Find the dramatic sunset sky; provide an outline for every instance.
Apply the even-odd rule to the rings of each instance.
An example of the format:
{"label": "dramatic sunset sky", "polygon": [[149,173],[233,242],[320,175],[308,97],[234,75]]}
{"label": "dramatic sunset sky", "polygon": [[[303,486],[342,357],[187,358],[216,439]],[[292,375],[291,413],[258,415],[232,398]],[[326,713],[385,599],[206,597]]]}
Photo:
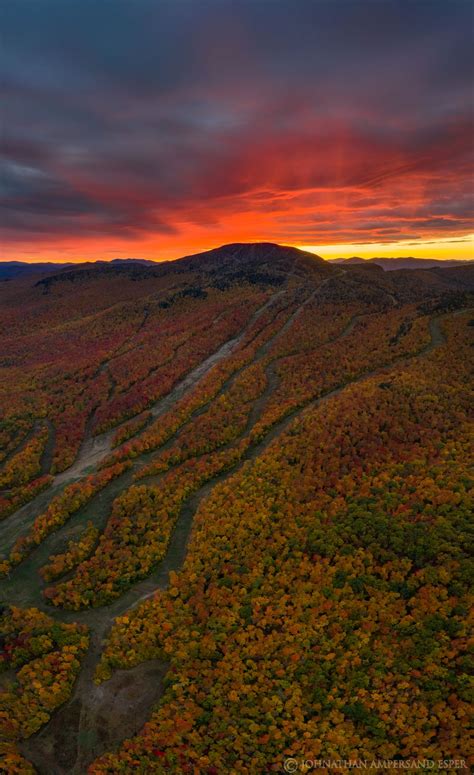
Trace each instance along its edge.
{"label": "dramatic sunset sky", "polygon": [[472,55],[473,3],[469,0],[113,0],[14,0],[2,3],[1,86],[3,97],[1,204],[2,259],[71,261],[132,256],[164,260],[228,242],[264,240],[309,247],[325,256],[409,255],[447,258],[472,257],[473,142]]}

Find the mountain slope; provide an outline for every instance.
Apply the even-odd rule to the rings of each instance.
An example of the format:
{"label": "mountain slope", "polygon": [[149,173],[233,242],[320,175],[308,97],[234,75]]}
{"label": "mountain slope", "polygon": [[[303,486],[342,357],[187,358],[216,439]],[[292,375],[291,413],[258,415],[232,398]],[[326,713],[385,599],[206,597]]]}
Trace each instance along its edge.
{"label": "mountain slope", "polygon": [[337,266],[283,245],[231,245],[164,265],[84,264],[49,275],[17,278],[0,285],[0,404],[0,548],[2,665],[6,667],[0,700],[9,740],[2,750],[11,772],[30,772],[17,747],[42,772],[72,775],[113,772],[272,772],[281,769],[282,750],[300,756],[300,739],[320,756],[362,757],[463,757],[467,707],[465,659],[469,569],[470,465],[469,387],[474,267],[387,272],[373,264]]}

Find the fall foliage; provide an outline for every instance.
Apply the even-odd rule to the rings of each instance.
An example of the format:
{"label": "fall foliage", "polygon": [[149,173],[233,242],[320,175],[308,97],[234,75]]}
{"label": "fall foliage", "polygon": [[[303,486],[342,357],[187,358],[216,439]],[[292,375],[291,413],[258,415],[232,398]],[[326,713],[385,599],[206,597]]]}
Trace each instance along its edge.
{"label": "fall foliage", "polygon": [[[89,641],[86,626],[73,624],[59,624],[36,608],[24,609],[3,607],[0,622],[1,643],[0,666],[1,671],[16,671],[14,680],[9,679],[4,683],[1,694],[0,719],[3,739],[13,741],[28,737],[38,730],[49,720],[51,713],[69,697],[80,667],[80,663],[87,649]],[[14,748],[7,749],[14,758]]]}
{"label": "fall foliage", "polygon": [[[55,711],[61,724],[64,704],[75,686],[74,702],[90,689],[93,671],[98,684],[125,670],[156,659],[165,678],[149,720],[138,734],[95,759],[89,774],[131,772],[235,773],[280,772],[285,757],[355,759],[468,758],[469,679],[472,483],[471,373],[472,305],[464,275],[373,271],[363,267],[339,269],[299,256],[240,266],[232,254],[224,266],[189,259],[171,269],[76,269],[22,287],[23,313],[18,313],[8,287],[1,289],[14,333],[6,336],[5,375],[0,392],[7,410],[0,426],[0,514],[4,531],[0,567],[7,603],[0,620],[2,677],[1,716],[5,730],[0,748],[9,773],[32,773],[17,744],[43,727]],[[91,642],[86,671],[75,685],[90,638],[84,622],[90,626]]]}
{"label": "fall foliage", "polygon": [[183,571],[170,577],[170,587],[117,620],[96,676],[101,681],[114,669],[158,656],[171,661],[168,685],[162,703],[140,735],[125,744],[119,754],[109,754],[92,766],[91,772],[125,771],[135,763],[153,772],[202,770],[279,771],[282,756],[367,758],[426,757],[435,759],[467,757],[465,718],[468,713],[467,652],[470,633],[466,615],[469,605],[469,517],[472,512],[472,486],[466,470],[470,446],[467,391],[469,332],[465,316],[444,321],[448,344],[422,359],[365,380],[304,414],[254,463],[214,489],[212,496],[200,507]]}

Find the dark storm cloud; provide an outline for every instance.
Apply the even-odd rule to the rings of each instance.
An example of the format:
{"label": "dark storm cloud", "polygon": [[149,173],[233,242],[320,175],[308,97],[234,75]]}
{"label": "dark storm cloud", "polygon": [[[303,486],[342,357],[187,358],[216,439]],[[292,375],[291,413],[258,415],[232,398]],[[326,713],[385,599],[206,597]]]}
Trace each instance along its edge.
{"label": "dark storm cloud", "polygon": [[471,38],[472,4],[464,1],[291,0],[17,0],[3,5],[2,91],[6,106],[2,151],[6,163],[1,198],[7,240],[19,240],[26,232],[51,241],[55,235],[116,234],[132,238],[142,234],[181,234],[187,222],[211,227],[241,213],[274,214],[274,237],[312,242],[359,234],[447,232],[468,228],[470,178],[466,165],[472,151],[471,83],[472,75]]}

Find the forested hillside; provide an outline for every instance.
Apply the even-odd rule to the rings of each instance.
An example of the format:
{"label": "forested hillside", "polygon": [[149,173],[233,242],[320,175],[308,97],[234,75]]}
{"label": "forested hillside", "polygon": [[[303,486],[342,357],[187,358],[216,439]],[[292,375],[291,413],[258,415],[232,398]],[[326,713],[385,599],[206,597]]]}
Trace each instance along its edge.
{"label": "forested hillside", "polygon": [[293,248],[259,243],[231,245],[166,264],[86,264],[0,282],[2,354],[0,365],[0,545],[1,601],[0,748],[5,773],[253,773],[282,771],[284,759],[468,759],[472,751],[466,729],[469,706],[468,659],[472,529],[472,423],[472,354],[474,267],[385,271],[376,265],[332,264]]}

